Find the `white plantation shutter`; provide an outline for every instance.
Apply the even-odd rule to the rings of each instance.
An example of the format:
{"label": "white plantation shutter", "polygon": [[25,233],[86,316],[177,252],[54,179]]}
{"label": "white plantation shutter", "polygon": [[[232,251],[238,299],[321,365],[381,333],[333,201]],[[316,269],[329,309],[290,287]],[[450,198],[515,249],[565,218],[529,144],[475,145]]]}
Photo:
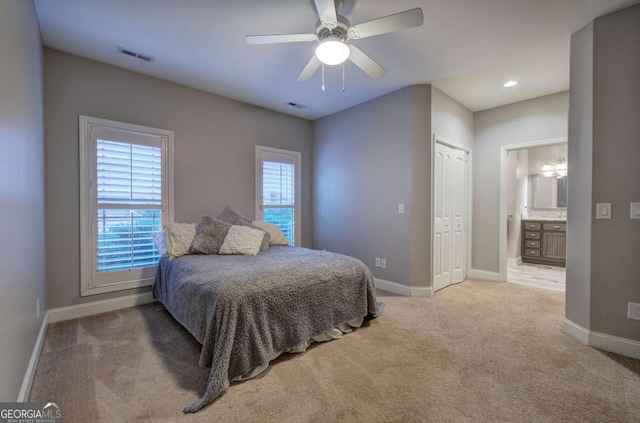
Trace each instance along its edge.
{"label": "white plantation shutter", "polygon": [[299,182],[300,174],[300,153],[291,151],[272,149],[258,146],[256,150],[257,166],[256,172],[257,214],[258,219],[277,225],[281,228],[290,245],[298,245],[300,241],[299,227],[300,213]]}
{"label": "white plantation shutter", "polygon": [[97,272],[105,272],[155,266],[160,257],[155,249],[151,233],[162,230],[162,139],[157,137],[150,139],[148,145],[109,140],[112,130],[104,130],[98,127],[97,144],[97,245]]}
{"label": "white plantation shutter", "polygon": [[169,202],[167,154],[169,138],[166,134],[143,133],[131,130],[132,125],[122,124],[125,128],[114,127],[115,122],[106,121],[112,125],[87,124],[85,129],[88,135],[84,148],[86,159],[84,172],[89,180],[83,189],[89,191],[87,208],[82,212],[90,215],[87,221],[89,228],[82,251],[89,258],[82,263],[90,268],[83,271],[83,278],[88,277],[89,281],[83,295],[88,295],[92,289],[101,292],[151,284],[160,255],[156,251],[152,234],[162,230],[163,223],[168,222]]}

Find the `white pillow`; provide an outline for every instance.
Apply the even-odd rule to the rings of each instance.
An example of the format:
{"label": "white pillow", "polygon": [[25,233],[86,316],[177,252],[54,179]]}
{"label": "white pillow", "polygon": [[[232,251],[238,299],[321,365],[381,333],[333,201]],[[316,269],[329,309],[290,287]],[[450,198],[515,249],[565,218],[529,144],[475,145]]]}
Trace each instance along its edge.
{"label": "white pillow", "polygon": [[190,248],[196,233],[196,223],[173,223],[166,225],[165,229],[167,234],[167,244],[170,260],[189,253]]}
{"label": "white pillow", "polygon": [[277,226],[273,224],[262,221],[257,220],[252,222],[253,225],[268,232],[271,236],[270,245],[289,245],[287,239],[281,229]]}
{"label": "white pillow", "polygon": [[152,234],[153,241],[155,246],[157,250],[161,256],[168,256],[167,238],[165,230],[160,232],[156,232]]}
{"label": "white pillow", "polygon": [[258,229],[254,229],[246,226],[233,225],[229,230],[220,249],[219,248],[218,254],[225,255],[236,254],[243,255],[256,256],[259,252],[264,236],[264,232]]}

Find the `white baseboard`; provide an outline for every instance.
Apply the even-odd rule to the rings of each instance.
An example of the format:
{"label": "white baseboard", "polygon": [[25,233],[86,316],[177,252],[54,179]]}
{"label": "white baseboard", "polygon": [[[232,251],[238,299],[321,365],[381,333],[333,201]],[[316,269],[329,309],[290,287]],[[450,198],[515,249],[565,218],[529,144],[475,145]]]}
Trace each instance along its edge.
{"label": "white baseboard", "polygon": [[516,266],[521,264],[522,262],[522,257],[518,257],[514,258],[507,258],[507,265],[510,266]]}
{"label": "white baseboard", "polygon": [[482,270],[472,269],[470,273],[470,278],[477,279],[481,279],[493,281],[500,281],[500,277],[499,273],[495,272],[491,272]]}
{"label": "white baseboard", "polygon": [[628,339],[606,334],[595,332],[591,332],[589,338],[589,346],[618,354],[637,359],[640,359],[640,342]]}
{"label": "white baseboard", "polygon": [[433,295],[431,287],[412,287],[381,279],[377,278],[374,278],[374,281],[376,288],[399,295],[406,296],[413,296],[430,297]]}
{"label": "white baseboard", "polygon": [[431,297],[433,296],[433,292],[432,287],[410,287],[410,296],[421,297]]}
{"label": "white baseboard", "polygon": [[591,331],[584,328],[565,318],[564,323],[564,332],[580,341],[580,342],[589,346],[595,348],[637,359],[640,359],[640,342],[602,333]]}
{"label": "white baseboard", "polygon": [[581,342],[582,344],[587,345],[589,344],[589,331],[583,327],[565,318],[564,321],[563,329],[565,333]]}
{"label": "white baseboard", "polygon": [[38,336],[36,340],[23,382],[17,401],[20,402],[27,402],[29,399],[30,392],[37,368],[42,348],[44,343],[48,322],[48,314],[45,312]]}
{"label": "white baseboard", "polygon": [[49,323],[53,323],[93,315],[149,303],[157,301],[153,297],[152,291],[120,297],[59,308],[48,310]]}

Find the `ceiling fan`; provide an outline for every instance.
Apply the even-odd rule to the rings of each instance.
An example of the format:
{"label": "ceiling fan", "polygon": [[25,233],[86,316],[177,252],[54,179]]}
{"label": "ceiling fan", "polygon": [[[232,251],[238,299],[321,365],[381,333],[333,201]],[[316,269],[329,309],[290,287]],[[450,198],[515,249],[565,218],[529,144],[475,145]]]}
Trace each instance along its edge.
{"label": "ceiling fan", "polygon": [[321,65],[337,65],[342,64],[348,59],[373,79],[377,80],[385,75],[387,71],[356,46],[352,44],[346,44],[351,40],[355,40],[379,35],[423,25],[423,13],[420,7],[354,25],[345,17],[337,14],[337,10],[342,4],[342,0],[314,0],[319,17],[314,33],[298,34],[250,35],[245,36],[246,43],[251,45],[299,42],[319,42],[314,55],[299,75],[296,81],[306,81],[310,79]]}

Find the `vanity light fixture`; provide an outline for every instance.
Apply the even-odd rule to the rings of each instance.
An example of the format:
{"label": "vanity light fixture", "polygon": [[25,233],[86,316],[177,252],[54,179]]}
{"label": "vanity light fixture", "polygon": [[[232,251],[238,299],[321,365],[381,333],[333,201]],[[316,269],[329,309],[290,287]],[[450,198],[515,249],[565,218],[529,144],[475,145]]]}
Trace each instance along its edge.
{"label": "vanity light fixture", "polygon": [[545,164],[542,168],[542,172],[545,177],[549,177],[553,176],[553,173],[551,165],[550,165],[547,160]]}
{"label": "vanity light fixture", "polygon": [[558,179],[567,175],[567,166],[566,161],[564,158],[560,158],[556,167],[556,171],[558,175]]}
{"label": "vanity light fixture", "polygon": [[541,169],[543,176],[547,177],[551,177],[555,175],[559,178],[563,177],[567,175],[567,168],[566,159],[560,158],[556,161],[555,172],[551,164],[550,166],[548,159]]}

